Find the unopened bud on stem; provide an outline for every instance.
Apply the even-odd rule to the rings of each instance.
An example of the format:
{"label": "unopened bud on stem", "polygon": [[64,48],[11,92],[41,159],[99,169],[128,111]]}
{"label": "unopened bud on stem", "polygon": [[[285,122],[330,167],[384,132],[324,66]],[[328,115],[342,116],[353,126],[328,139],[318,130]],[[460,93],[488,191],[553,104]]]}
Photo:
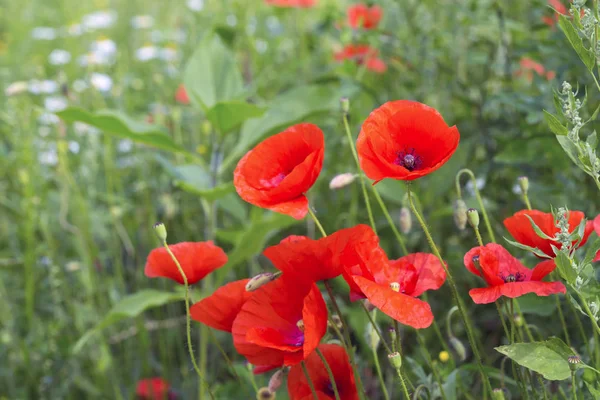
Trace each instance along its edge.
{"label": "unopened bud on stem", "polygon": [[412,227],[412,217],[410,211],[407,207],[402,207],[400,211],[400,228],[401,232],[405,234],[409,233]]}
{"label": "unopened bud on stem", "polygon": [[457,338],[453,336],[449,338],[449,342],[451,346],[454,350],[461,361],[465,361],[466,359],[466,350],[462,342]]}
{"label": "unopened bud on stem", "polygon": [[395,352],[388,355],[388,358],[393,367],[397,369],[401,368],[402,364],[402,360],[401,356],[399,352]]}
{"label": "unopened bud on stem", "polygon": [[271,392],[275,393],[279,388],[282,385],[286,372],[287,371],[283,368],[275,372],[271,377],[268,384],[268,390]]}
{"label": "unopened bud on stem", "polygon": [[164,224],[159,222],[153,225],[153,228],[157,236],[161,242],[165,242],[167,238],[167,233],[166,228]]}
{"label": "unopened bud on stem", "polygon": [[494,388],[492,394],[492,400],[505,400],[504,391],[500,388]]}
{"label": "unopened bud on stem", "polygon": [[268,387],[263,387],[258,390],[256,397],[257,400],[271,400],[275,399],[275,393],[271,392]]}
{"label": "unopened bud on stem", "polygon": [[454,219],[455,223],[459,230],[463,230],[466,228],[467,220],[467,207],[465,203],[462,199],[457,199],[454,205]]}
{"label": "unopened bud on stem", "polygon": [[528,177],[524,176],[522,176],[518,178],[518,183],[523,195],[526,195],[528,192],[529,186],[529,182]]}
{"label": "unopened bud on stem", "polygon": [[273,273],[267,272],[258,275],[250,279],[247,283],[245,287],[246,291],[251,292],[249,291],[254,291],[258,289],[264,285],[274,280],[280,276],[282,272]]}
{"label": "unopened bud on stem", "polygon": [[479,227],[480,217],[479,219],[479,214],[477,210],[473,208],[471,208],[467,210],[467,218],[469,223],[473,228],[477,229]]}
{"label": "unopened bud on stem", "polygon": [[342,110],[344,114],[348,114],[350,108],[349,99],[346,97],[342,97],[340,100]]}

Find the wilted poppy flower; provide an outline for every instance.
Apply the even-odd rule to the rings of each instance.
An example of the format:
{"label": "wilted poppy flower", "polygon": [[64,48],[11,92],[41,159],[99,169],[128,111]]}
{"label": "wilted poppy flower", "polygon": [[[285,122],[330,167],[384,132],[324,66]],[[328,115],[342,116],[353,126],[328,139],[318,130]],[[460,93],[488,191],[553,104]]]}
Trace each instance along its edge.
{"label": "wilted poppy flower", "polygon": [[353,279],[373,305],[392,318],[404,324],[419,329],[428,327],[433,322],[433,316],[429,304],[416,298],[427,290],[437,290],[444,283],[446,276],[444,269],[437,257],[432,254],[422,253],[414,253],[390,262],[386,265],[371,265],[371,273],[374,279],[369,279],[363,276],[354,276]]}
{"label": "wilted poppy flower", "polygon": [[234,184],[240,197],[249,203],[300,219],[308,213],[308,201],[305,194],[315,182],[322,168],[324,152],[324,139],[322,131],[314,124],[303,123],[291,127],[280,133],[266,139],[251,150],[240,160],[234,172]]}
{"label": "wilted poppy flower", "polygon": [[315,6],[318,0],[265,0],[265,4],[285,8],[309,8]]}
{"label": "wilted poppy flower", "polygon": [[327,328],[327,308],[320,292],[316,284],[305,284],[301,281],[287,278],[285,274],[278,279],[258,289],[245,303],[233,323],[232,332],[235,349],[248,360],[251,364],[261,366],[288,366],[296,364],[305,359],[313,352],[326,332]]}
{"label": "wilted poppy flower", "polygon": [[[347,355],[345,349],[341,346],[334,344],[322,344],[318,347],[326,360],[332,372],[341,400],[355,400],[359,399],[354,379],[354,374]],[[306,360],[306,366],[307,370],[318,396],[319,400],[334,400],[335,397],[332,384],[324,364],[318,354],[313,353]],[[308,381],[300,365],[295,365],[290,369],[287,383],[290,400],[311,400],[313,397]]]}
{"label": "wilted poppy flower", "polygon": [[[194,284],[216,269],[226,264],[228,258],[223,250],[211,241],[205,242],[184,242],[168,246],[179,262],[187,278],[188,284]],[[145,267],[145,275],[149,277],[163,277],[171,279],[181,284],[185,283],[175,263],[167,252],[165,248],[161,247],[151,251],[147,259]]]}
{"label": "wilted poppy flower", "polygon": [[455,126],[448,127],[441,115],[434,109],[419,102],[404,100],[399,100],[386,103],[371,113],[363,124],[357,142],[357,147],[361,168],[368,177],[378,182],[385,178],[390,178],[402,180],[413,180],[426,175],[436,170],[449,160],[458,146],[459,140],[459,131]]}
{"label": "wilted poppy flower", "polygon": [[187,92],[184,86],[180,84],[176,92],[175,98],[176,102],[180,103],[181,104],[186,105],[190,104],[190,100],[188,96]]}
{"label": "wilted poppy flower", "polygon": [[170,388],[169,383],[165,380],[158,377],[140,380],[137,384],[136,393],[137,399],[142,400],[158,400],[173,399],[176,397],[171,393],[169,392]]}
{"label": "wilted poppy flower", "polygon": [[243,305],[251,296],[252,292],[247,291],[245,286],[251,279],[244,279],[231,282],[217,289],[213,294],[194,304],[190,309],[191,318],[197,321],[205,324],[215,329],[231,332],[233,323]]}
{"label": "wilted poppy flower", "polygon": [[364,64],[367,69],[378,73],[382,73],[386,71],[387,67],[384,61],[378,58],[378,50],[367,45],[360,45],[349,44],[339,51],[334,53],[334,59],[337,61],[352,60],[360,65]]}
{"label": "wilted poppy flower", "polygon": [[356,4],[349,7],[347,12],[348,20],[348,24],[353,28],[358,28],[371,29],[376,28],[380,21],[382,17],[382,10],[380,6],[376,5],[370,7],[364,4]]}
{"label": "wilted poppy flower", "polygon": [[[554,237],[561,230],[555,226],[554,216],[550,213],[546,213],[536,210],[522,210],[509,217],[504,220],[504,225],[517,242],[530,247],[538,249],[550,257],[556,257],[551,246],[553,245],[559,249],[561,248],[561,244],[555,241],[542,238],[537,235],[534,230],[528,217],[530,217],[535,223],[547,236]],[[584,218],[584,213],[580,211],[569,211],[569,232],[572,233],[579,225]],[[592,222],[588,220],[584,232],[584,236],[579,246],[583,246],[586,242],[593,229]]]}
{"label": "wilted poppy flower", "polygon": [[566,287],[560,282],[541,282],[543,278],[554,270],[556,265],[552,259],[541,262],[532,270],[525,267],[501,245],[491,243],[486,245],[471,249],[464,257],[464,264],[470,272],[483,278],[490,287],[473,289],[469,293],[474,302],[478,304],[492,303],[502,296],[514,298],[530,293],[534,293],[541,297],[559,293],[566,293]]}

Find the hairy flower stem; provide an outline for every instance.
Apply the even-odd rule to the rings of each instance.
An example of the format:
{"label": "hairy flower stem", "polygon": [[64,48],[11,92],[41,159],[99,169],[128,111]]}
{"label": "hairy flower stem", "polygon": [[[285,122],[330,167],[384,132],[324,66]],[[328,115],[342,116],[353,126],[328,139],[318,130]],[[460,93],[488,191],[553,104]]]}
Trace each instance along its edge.
{"label": "hairy flower stem", "polygon": [[187,343],[189,353],[193,366],[201,381],[201,382],[206,388],[210,398],[214,400],[215,398],[203,374],[198,366],[192,346],[191,335],[191,327],[189,291],[189,287],[187,278],[179,262],[168,246],[166,240],[163,240],[163,245],[173,261],[176,265],[181,275],[184,282],[185,292],[186,323]]}
{"label": "hairy flower stem", "polygon": [[319,400],[314,384],[309,374],[304,361],[301,361],[300,365],[307,380],[308,384],[313,396],[314,400]]}
{"label": "hairy flower stem", "polygon": [[462,198],[462,194],[460,186],[460,179],[462,174],[466,174],[470,177],[472,182],[475,195],[477,201],[481,210],[488,234],[490,238],[491,242],[496,243],[496,241],[487,212],[477,185],[476,179],[474,173],[469,169],[461,169],[456,176],[455,183],[458,196],[459,200]]}
{"label": "hairy flower stem", "polygon": [[370,186],[381,209],[385,216],[390,228],[391,228],[402,250],[403,255],[407,255],[408,251],[405,242],[397,228],[396,225],[391,217],[387,208],[375,186],[372,185]]}
{"label": "hairy flower stem", "polygon": [[402,389],[406,400],[411,400],[410,395],[407,387],[401,372],[401,370],[400,368],[396,368],[396,371],[401,383]]}
{"label": "hairy flower stem", "polygon": [[361,305],[372,325],[374,330],[377,334],[379,337],[381,342],[384,346],[388,354],[390,354],[394,351],[387,343],[385,339],[378,328],[371,314],[365,306],[364,303],[360,302]]}
{"label": "hairy flower stem", "polygon": [[317,348],[315,351],[322,361],[328,374],[329,378],[334,394],[336,400],[341,400],[340,395],[337,388],[337,384],[336,384],[334,375],[326,359],[320,350]]}
{"label": "hairy flower stem", "polygon": [[390,400],[389,394],[386,386],[384,376],[383,376],[377,352],[376,348],[372,348],[373,357],[375,365],[376,370],[383,394],[385,400]]}
{"label": "hairy flower stem", "polygon": [[474,336],[472,326],[461,301],[460,300],[458,290],[455,282],[438,249],[430,233],[426,223],[416,207],[413,198],[410,183],[407,186],[408,200],[412,211],[422,228],[430,247],[434,254],[438,259],[445,270],[454,300],[457,306],[465,327],[470,345],[472,349],[485,389],[491,397],[493,390],[488,377],[483,368],[478,346]]}

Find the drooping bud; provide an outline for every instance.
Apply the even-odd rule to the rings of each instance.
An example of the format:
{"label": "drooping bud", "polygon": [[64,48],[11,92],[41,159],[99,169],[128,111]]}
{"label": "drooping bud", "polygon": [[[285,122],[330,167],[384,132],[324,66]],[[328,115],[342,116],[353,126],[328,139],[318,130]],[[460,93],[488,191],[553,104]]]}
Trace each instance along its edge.
{"label": "drooping bud", "polygon": [[526,195],[528,192],[529,186],[529,182],[528,177],[524,176],[522,176],[518,178],[518,183],[520,188],[522,192],[522,194]]}
{"label": "drooping bud", "polygon": [[467,211],[467,218],[469,223],[473,228],[477,229],[479,227],[480,217],[479,219],[479,214],[477,210],[473,208],[469,208]]}
{"label": "drooping bud", "polygon": [[305,327],[304,324],[303,320],[298,320],[296,324],[299,330],[303,332],[304,332]]}
{"label": "drooping bud", "polygon": [[274,280],[280,276],[281,272],[272,273],[266,272],[267,273],[262,273],[250,279],[247,283],[245,287],[246,291],[250,292],[258,289],[264,285]]}
{"label": "drooping bud", "polygon": [[333,314],[328,322],[328,326],[338,328],[336,329],[341,330],[343,327],[343,325],[340,318],[337,314]]}
{"label": "drooping bud", "polygon": [[438,356],[439,360],[443,363],[447,363],[450,358],[450,354],[446,351],[441,351]]}
{"label": "drooping bud", "polygon": [[256,397],[257,400],[274,400],[275,398],[275,393],[270,391],[268,387],[263,387],[258,390]]}
{"label": "drooping bud", "polygon": [[466,228],[467,220],[467,207],[465,203],[462,199],[457,199],[454,205],[454,218],[455,224],[459,230],[463,230]]}
{"label": "drooping bud", "polygon": [[342,97],[340,100],[342,110],[344,114],[347,114],[349,112],[350,108],[349,99],[346,97]]}
{"label": "drooping bud", "polygon": [[461,362],[466,360],[466,350],[462,342],[457,338],[453,336],[449,338],[449,342],[454,351],[455,351]]}
{"label": "drooping bud", "polygon": [[499,388],[494,388],[492,394],[492,400],[505,400],[505,397],[503,389]]}
{"label": "drooping bud", "polygon": [[399,352],[395,352],[388,355],[388,358],[393,367],[397,369],[401,368],[402,364],[402,360],[401,356]]}
{"label": "drooping bud", "polygon": [[409,233],[412,227],[412,216],[409,209],[406,207],[402,207],[400,211],[400,228],[401,232],[405,234]]}
{"label": "drooping bud", "polygon": [[331,180],[329,185],[330,189],[334,190],[342,188],[350,184],[355,180],[357,176],[356,174],[348,173],[342,173],[344,174],[339,174],[337,175]]}
{"label": "drooping bud", "polygon": [[159,222],[153,225],[153,228],[157,236],[161,242],[165,242],[167,238],[167,233],[166,228],[164,224]]}
{"label": "drooping bud", "polygon": [[268,390],[273,393],[275,393],[279,388],[282,384],[287,371],[286,370],[285,368],[281,368],[272,375],[269,381],[268,386]]}

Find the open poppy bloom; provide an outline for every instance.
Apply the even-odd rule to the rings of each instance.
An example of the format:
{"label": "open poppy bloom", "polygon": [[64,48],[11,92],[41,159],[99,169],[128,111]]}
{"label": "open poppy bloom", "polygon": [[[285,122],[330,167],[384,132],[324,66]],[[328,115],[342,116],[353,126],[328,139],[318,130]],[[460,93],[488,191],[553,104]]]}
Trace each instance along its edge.
{"label": "open poppy bloom", "polygon": [[175,97],[176,102],[180,103],[181,104],[186,105],[190,104],[190,100],[188,96],[187,92],[184,86],[180,84],[176,92]]}
{"label": "open poppy bloom", "polygon": [[140,400],[157,400],[174,399],[175,397],[169,392],[170,388],[169,383],[165,380],[156,376],[155,378],[151,378],[145,379],[138,381],[136,389],[136,398]]}
{"label": "open poppy bloom", "polygon": [[339,62],[346,60],[354,60],[359,66],[364,64],[367,69],[378,73],[382,73],[386,71],[387,67],[384,61],[378,58],[378,50],[367,45],[357,44],[359,45],[349,44],[339,51],[334,53],[334,59]]}
{"label": "open poppy bloom", "polygon": [[[538,236],[534,230],[528,217],[530,217],[535,223],[547,236],[554,237],[560,230],[555,224],[554,218],[552,214],[536,210],[521,210],[503,221],[506,228],[517,242],[530,247],[536,248],[540,250],[551,258],[556,257],[551,246],[553,245],[559,249],[563,246],[556,241],[547,239]],[[579,225],[585,217],[584,213],[580,211],[569,211],[569,232],[572,233]],[[592,221],[588,221],[584,231],[584,236],[579,245],[583,246],[586,242],[593,229]]]}
{"label": "open poppy bloom", "polygon": [[372,29],[377,27],[382,17],[382,10],[380,6],[376,5],[370,7],[364,4],[356,4],[349,7],[347,13],[349,26],[355,29],[357,28]]}
{"label": "open poppy bloom", "polygon": [[316,284],[308,284],[289,277],[285,275],[255,291],[251,297],[246,301],[233,323],[232,330],[233,339],[236,350],[248,360],[251,364],[259,366],[289,366],[299,363],[311,354],[317,346],[327,330],[327,308],[320,292]]}
{"label": "open poppy bloom", "polygon": [[357,149],[361,167],[368,177],[378,182],[386,178],[410,181],[424,176],[436,170],[448,161],[458,147],[459,139],[459,131],[455,126],[448,127],[441,115],[433,108],[418,102],[406,100],[399,100],[385,103],[370,114],[363,124],[357,140]]}
{"label": "open poppy bloom", "polygon": [[234,185],[241,198],[254,205],[292,216],[297,219],[301,219],[308,213],[308,201],[305,194],[315,182],[321,170],[324,156],[324,139],[322,131],[314,124],[303,123],[291,127],[280,133],[266,139],[251,150],[240,160],[234,172]]}
{"label": "open poppy bloom", "polygon": [[[359,399],[355,384],[352,368],[345,350],[342,346],[334,344],[322,344],[318,347],[328,364],[332,372],[336,385],[341,400],[355,400]],[[324,364],[318,354],[313,353],[306,360],[306,368],[317,393],[319,400],[335,400],[335,396],[329,376]],[[307,379],[300,365],[295,365],[290,369],[287,383],[290,400],[312,400],[313,396]]]}
{"label": "open poppy bloom", "polygon": [[194,304],[190,309],[191,318],[197,321],[216,329],[228,332],[231,332],[233,323],[245,302],[251,297],[252,293],[246,290],[246,285],[251,279],[244,279],[231,282],[217,289],[213,294]]}
{"label": "open poppy bloom", "polygon": [[528,82],[533,82],[533,74],[534,72],[538,75],[548,80],[552,80],[556,77],[556,73],[550,70],[546,71],[545,67],[541,64],[528,57],[523,57],[520,61],[520,68],[515,72],[514,76],[524,76]]}
{"label": "open poppy bloom", "polygon": [[363,276],[352,276],[355,282],[373,305],[392,318],[403,324],[419,329],[428,327],[433,322],[433,316],[429,304],[416,298],[425,291],[439,289],[446,279],[446,274],[443,267],[435,255],[424,253],[413,253],[375,269],[370,270],[374,279],[369,279]]}
{"label": "open poppy bloom", "polygon": [[309,8],[315,6],[318,0],[265,0],[265,4],[285,8]]}
{"label": "open poppy bloom", "polygon": [[471,289],[468,293],[476,304],[486,304],[494,302],[502,296],[514,298],[533,292],[539,296],[546,296],[559,293],[566,293],[566,287],[560,282],[541,282],[543,278],[554,270],[556,266],[553,260],[548,260],[541,262],[532,270],[525,267],[501,245],[490,243],[485,246],[475,247],[464,255],[464,264],[470,272],[483,278],[490,287]]}
{"label": "open poppy bloom", "polygon": [[[228,259],[224,251],[211,241],[204,242],[183,242],[168,246],[179,262],[187,278],[188,284],[195,284],[216,269],[226,264]],[[145,267],[145,275],[149,277],[163,277],[171,279],[181,284],[185,283],[177,266],[168,253],[165,248],[161,247],[151,251],[147,259]]]}

